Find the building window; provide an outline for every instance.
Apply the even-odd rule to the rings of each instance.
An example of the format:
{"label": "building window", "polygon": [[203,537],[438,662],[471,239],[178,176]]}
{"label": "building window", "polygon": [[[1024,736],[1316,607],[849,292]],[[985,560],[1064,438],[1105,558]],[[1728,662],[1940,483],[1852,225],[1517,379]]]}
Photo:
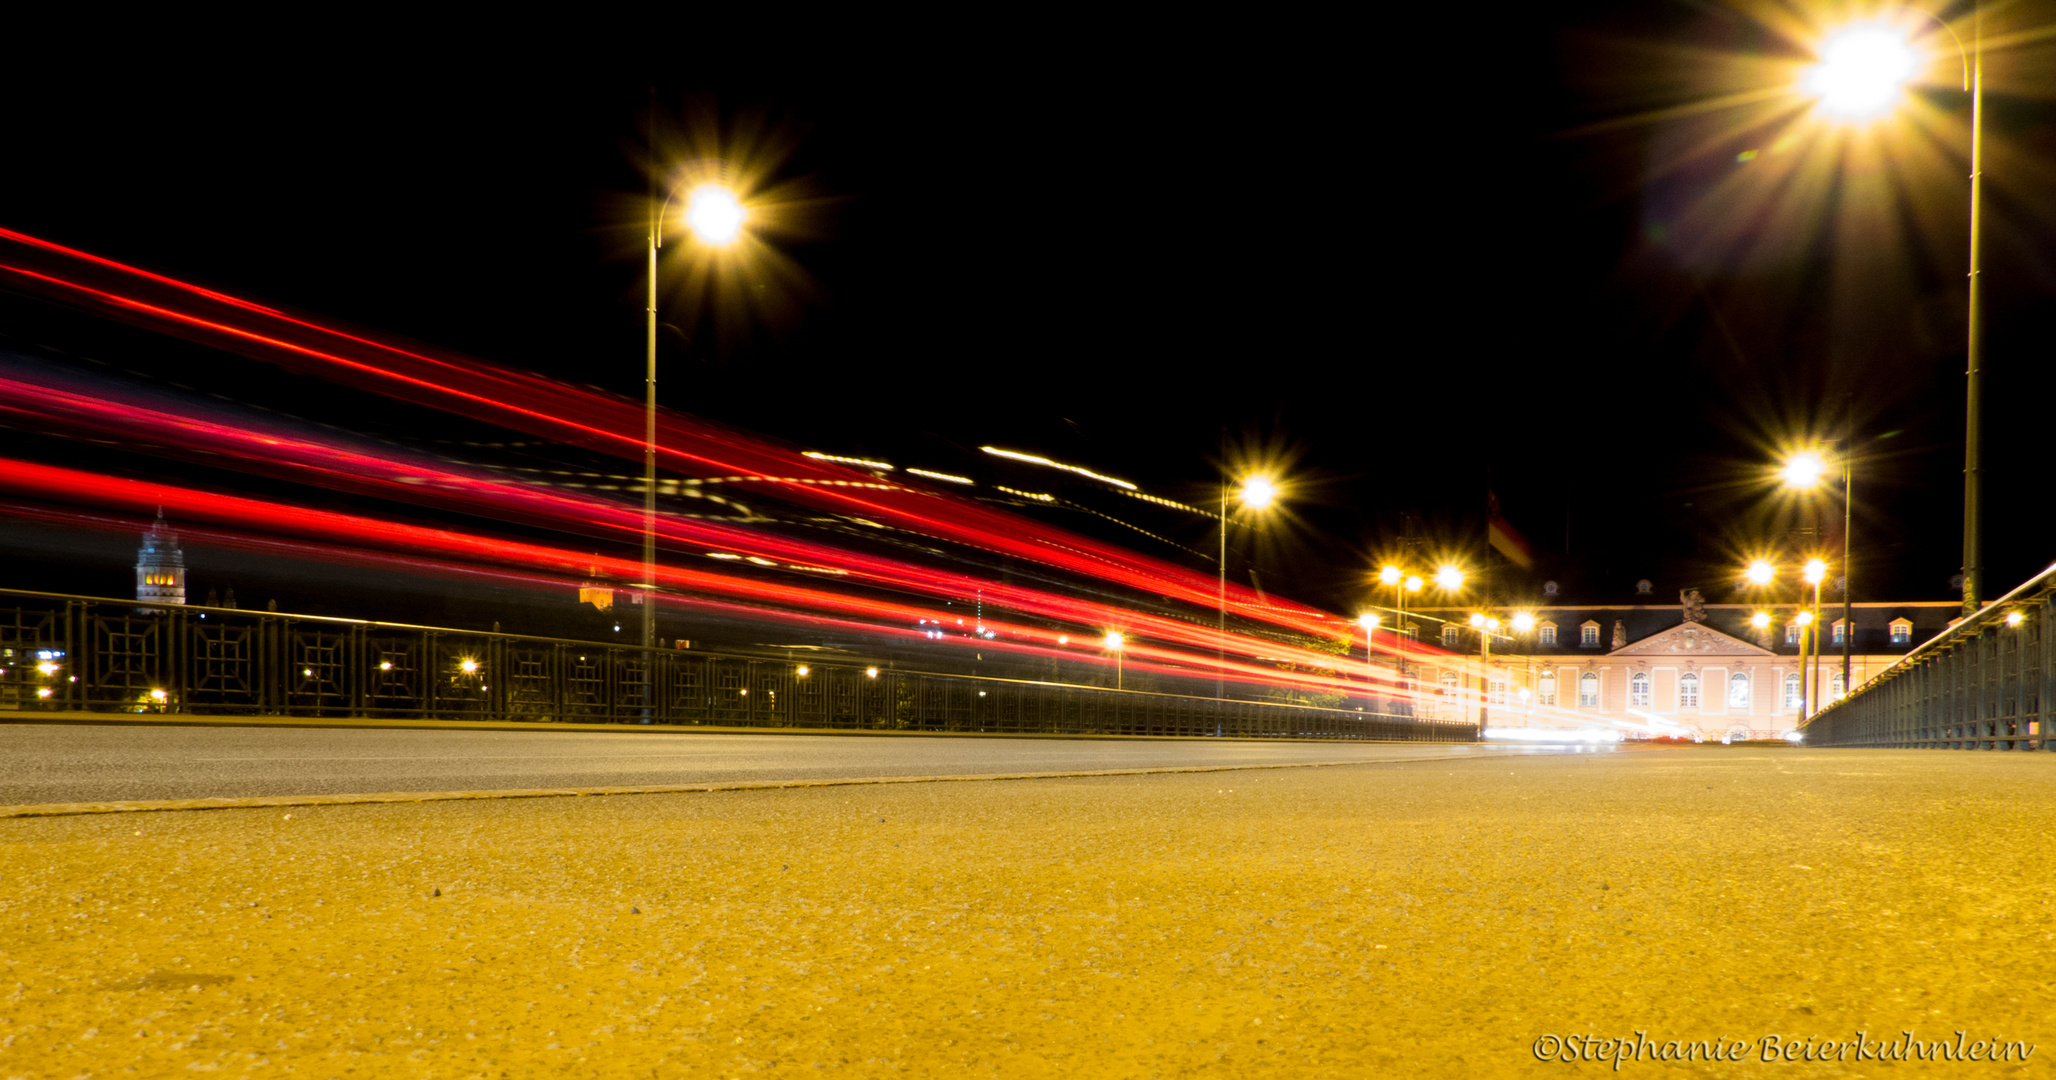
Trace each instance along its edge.
{"label": "building window", "polygon": [[1444,624],[1441,633],[1441,642],[1444,647],[1453,647],[1458,643],[1459,629],[1453,624]]}
{"label": "building window", "polygon": [[1553,647],[1558,644],[1556,623],[1545,622],[1538,626],[1538,641],[1540,645]]}
{"label": "building window", "polygon": [[1912,625],[1910,621],[1902,618],[1890,623],[1890,640],[1893,645],[1904,645],[1910,643]]}
{"label": "building window", "polygon": [[1579,706],[1585,708],[1597,708],[1600,703],[1600,680],[1596,673],[1586,672],[1579,677]]}
{"label": "building window", "polygon": [[1580,643],[1582,647],[1597,647],[1600,643],[1600,628],[1597,622],[1586,622],[1580,626]]}
{"label": "building window", "polygon": [[1490,695],[1491,703],[1495,705],[1506,705],[1508,698],[1508,683],[1502,679],[1495,679],[1490,681]]}
{"label": "building window", "polygon": [[1635,673],[1631,679],[1631,706],[1647,708],[1650,704],[1651,696],[1651,679],[1647,673]]}
{"label": "building window", "polygon": [[1680,708],[1685,709],[1697,709],[1699,705],[1700,680],[1696,674],[1687,673],[1681,677],[1679,686]]}
{"label": "building window", "polygon": [[1536,685],[1536,692],[1539,705],[1554,707],[1557,703],[1557,680],[1553,674],[1544,674],[1538,678]]}
{"label": "building window", "polygon": [[1843,621],[1838,620],[1834,622],[1832,630],[1832,643],[1836,645],[1840,645],[1844,644],[1845,638],[1845,625]]}
{"label": "building window", "polygon": [[1797,710],[1802,704],[1802,676],[1797,673],[1791,673],[1786,675],[1784,679],[1785,693],[1785,708]]}
{"label": "building window", "polygon": [[1785,628],[1785,643],[1788,645],[1795,645],[1799,644],[1800,628],[1799,624],[1795,621],[1787,624]]}
{"label": "building window", "polygon": [[1835,672],[1830,679],[1830,700],[1838,700],[1845,695],[1845,684],[1843,675],[1839,672]]}
{"label": "building window", "polygon": [[1728,708],[1746,710],[1750,707],[1751,685],[1749,677],[1745,672],[1736,672],[1729,675]]}
{"label": "building window", "polygon": [[1419,632],[1419,625],[1414,623],[1408,623],[1405,628],[1405,635],[1411,640],[1418,640]]}

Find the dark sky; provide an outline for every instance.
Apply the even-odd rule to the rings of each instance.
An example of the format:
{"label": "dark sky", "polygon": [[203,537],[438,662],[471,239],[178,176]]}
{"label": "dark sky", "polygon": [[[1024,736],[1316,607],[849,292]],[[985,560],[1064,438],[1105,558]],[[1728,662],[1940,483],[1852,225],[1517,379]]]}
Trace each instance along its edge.
{"label": "dark sky", "polygon": [[[1487,488],[1544,557],[1534,574],[1503,573],[1501,595],[1525,595],[1546,575],[1590,600],[1630,600],[1635,578],[1721,591],[1740,552],[1781,541],[1791,523],[1756,476],[1772,442],[1835,422],[1847,400],[1866,457],[1858,472],[1857,598],[1945,598],[1961,557],[1963,160],[1955,144],[1883,181],[1900,195],[1876,218],[1838,214],[1843,188],[1823,185],[1813,231],[1734,202],[1729,174],[1762,135],[1703,118],[1605,125],[1730,90],[1681,48],[1747,56],[1785,49],[1757,22],[1709,4],[1584,4],[1435,28],[1342,24],[845,27],[731,31],[738,48],[660,47],[687,27],[651,27],[611,70],[571,42],[449,52],[457,37],[396,45],[368,36],[323,51],[73,46],[1,76],[0,224],[267,300],[632,395],[641,395],[640,205],[651,85],[666,154],[693,125],[766,148],[797,227],[775,238],[786,266],[746,279],[751,304],[712,308],[666,292],[665,403],[806,445],[942,466],[984,442],[1047,453],[1186,499],[1207,499],[1219,440],[1292,450],[1295,512],[1252,553],[1281,591],[1340,608],[1363,596],[1358,576],[1416,514],[1433,543],[1480,560]],[[2056,278],[2056,65],[2046,44],[1991,58],[1987,592],[2000,593],[2056,557],[2037,510]],[[2000,30],[2056,23],[2048,5],[2011,5],[1991,17]],[[1960,121],[1964,95],[1938,90],[1924,100]],[[1177,539],[1208,547],[1203,522]]]}

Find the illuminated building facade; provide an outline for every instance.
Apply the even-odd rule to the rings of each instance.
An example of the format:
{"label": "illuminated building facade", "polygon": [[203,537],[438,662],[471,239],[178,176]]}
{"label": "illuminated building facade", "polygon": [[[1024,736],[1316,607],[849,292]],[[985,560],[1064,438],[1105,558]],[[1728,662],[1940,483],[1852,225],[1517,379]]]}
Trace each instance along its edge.
{"label": "illuminated building facade", "polygon": [[135,567],[137,600],[178,605],[186,604],[186,569],[177,534],[169,529],[161,509],[152,526],[143,536]]}
{"label": "illuminated building facade", "polygon": [[[1475,716],[1481,694],[1490,727],[1637,726],[1708,738],[1778,738],[1797,727],[1802,707],[1802,672],[1799,661],[1798,607],[1791,605],[1701,604],[1695,596],[1683,605],[1550,606],[1518,609],[1534,618],[1531,629],[1494,635],[1489,671],[1480,669],[1478,632],[1466,624],[1471,609],[1423,609],[1417,622],[1420,641],[1447,649],[1447,659],[1424,659],[1415,669],[1429,711]],[[1851,681],[1859,686],[1914,647],[1946,628],[1962,609],[1959,600],[1853,604],[1854,635],[1849,639]],[[1805,668],[1819,674],[1814,706],[1843,694],[1841,605],[1823,604],[1818,668],[1810,656]],[[1758,629],[1751,621],[1758,612],[1770,615],[1769,625]],[[1506,626],[1514,609],[1493,609]]]}

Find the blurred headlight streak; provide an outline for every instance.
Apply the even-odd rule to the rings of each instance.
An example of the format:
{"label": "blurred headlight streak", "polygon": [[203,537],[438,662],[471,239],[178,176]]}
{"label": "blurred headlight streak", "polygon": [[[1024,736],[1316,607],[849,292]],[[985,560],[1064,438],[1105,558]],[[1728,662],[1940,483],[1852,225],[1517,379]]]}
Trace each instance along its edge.
{"label": "blurred headlight streak", "polygon": [[1129,482],[1094,472],[1080,467],[1057,462],[1043,457],[986,446],[981,448],[985,453],[1013,460],[1059,469],[1106,483],[1131,492],[1139,490],[1136,485]]}

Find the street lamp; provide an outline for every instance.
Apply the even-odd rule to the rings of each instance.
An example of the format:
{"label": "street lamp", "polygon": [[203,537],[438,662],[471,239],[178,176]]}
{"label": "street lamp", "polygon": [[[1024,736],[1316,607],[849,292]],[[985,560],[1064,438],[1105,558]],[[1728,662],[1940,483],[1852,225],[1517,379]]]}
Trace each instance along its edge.
{"label": "street lamp", "polygon": [[1469,625],[1478,632],[1481,652],[1481,671],[1479,687],[1479,720],[1478,727],[1481,732],[1488,726],[1488,710],[1490,675],[1490,660],[1489,645],[1492,634],[1500,629],[1501,623],[1497,618],[1474,612],[1469,618]]}
{"label": "street lamp", "polygon": [[[1811,626],[1812,638],[1812,683],[1809,701],[1817,707],[1824,696],[1822,692],[1820,673],[1821,642],[1819,620],[1821,585],[1826,575],[1827,567],[1823,560],[1814,557],[1804,564],[1802,577],[1805,582],[1813,586],[1813,601],[1810,616],[1806,621]],[[1844,622],[1844,642],[1849,639],[1848,625]]]}
{"label": "street lamp", "polygon": [[[1854,633],[1852,610],[1851,538],[1853,523],[1852,464],[1846,446],[1840,462],[1844,516],[1842,535],[1843,542],[1842,577],[1843,606],[1842,619],[1842,670],[1845,692],[1853,685],[1851,655]],[[1803,452],[1794,455],[1787,460],[1781,471],[1786,486],[1798,490],[1811,491],[1817,489],[1829,467],[1817,453]]]}
{"label": "street lamp", "polygon": [[1125,638],[1123,634],[1117,631],[1108,631],[1103,638],[1102,644],[1104,648],[1114,653],[1117,666],[1117,689],[1123,689],[1122,656],[1122,650],[1125,643]]}
{"label": "street lamp", "polygon": [[[1228,510],[1231,486],[1224,482],[1221,489],[1221,521],[1218,595],[1217,687],[1216,692],[1217,701],[1224,700],[1225,642],[1226,638],[1225,621],[1226,608],[1225,597],[1227,544],[1230,521]],[[1259,511],[1269,508],[1276,500],[1279,492],[1276,482],[1262,474],[1245,478],[1236,493],[1241,507],[1246,510]]]}
{"label": "street lamp", "polygon": [[[1813,586],[1813,599],[1809,609],[1803,584],[1794,623],[1798,626],[1798,666],[1801,680],[1800,721],[1803,725],[1819,692],[1819,655],[1818,618],[1821,585],[1829,568],[1821,558],[1810,558],[1801,567],[1801,577],[1804,584]],[[1751,585],[1768,586],[1776,577],[1776,568],[1766,560],[1755,560],[1745,569],[1745,578]],[[1769,629],[1771,618],[1769,612],[1759,611],[1750,616],[1750,625],[1759,630]],[[1844,642],[1849,641],[1849,624],[1845,615]],[[1849,682],[1845,675],[1845,689]]]}
{"label": "street lamp", "polygon": [[[656,572],[655,533],[657,474],[657,301],[658,251],[662,245],[664,218],[682,183],[668,187],[663,201],[655,206],[649,222],[647,253],[645,466],[644,546],[642,646],[646,650],[654,647]],[[682,217],[689,231],[702,244],[718,249],[738,240],[749,215],[736,193],[717,183],[703,182],[693,187],[686,199]]]}
{"label": "street lamp", "polygon": [[[1972,0],[1973,45],[1967,50],[1948,23],[1923,12],[1947,31],[1956,44],[1963,67],[1963,89],[1971,95],[1966,395],[1962,612],[1968,617],[1982,605],[1980,424],[1983,335],[1981,301],[1982,67],[1982,6]],[[1844,122],[1865,122],[1884,116],[1904,99],[1903,87],[1916,75],[1922,58],[1904,30],[1879,21],[1853,23],[1825,36],[1817,50],[1821,62],[1806,72],[1800,88],[1816,99],[1822,113]]]}

